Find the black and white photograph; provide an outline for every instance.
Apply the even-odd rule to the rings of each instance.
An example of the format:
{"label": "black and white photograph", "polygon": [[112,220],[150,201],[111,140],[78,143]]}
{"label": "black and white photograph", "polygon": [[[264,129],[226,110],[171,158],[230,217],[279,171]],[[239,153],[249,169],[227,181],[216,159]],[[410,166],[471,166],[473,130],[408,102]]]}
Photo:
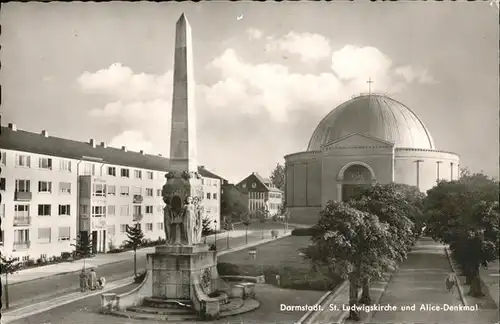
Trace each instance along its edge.
{"label": "black and white photograph", "polygon": [[0,10],[0,125],[0,304],[2,324],[157,324],[161,323],[320,324],[394,323],[499,324],[500,185],[499,176],[499,1],[223,1],[107,2],[6,2]]}

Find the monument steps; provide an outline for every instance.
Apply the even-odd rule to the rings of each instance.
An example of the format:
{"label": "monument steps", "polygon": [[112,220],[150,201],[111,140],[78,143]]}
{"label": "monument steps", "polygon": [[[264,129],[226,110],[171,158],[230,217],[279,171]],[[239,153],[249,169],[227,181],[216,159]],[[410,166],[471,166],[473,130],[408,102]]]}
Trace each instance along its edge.
{"label": "monument steps", "polygon": [[155,307],[139,306],[135,306],[127,309],[127,311],[132,312],[148,314],[170,315],[172,314],[185,315],[190,315],[194,313],[194,310],[191,308],[159,308]]}
{"label": "monument steps", "polygon": [[141,313],[130,311],[113,311],[113,315],[120,317],[132,319],[145,320],[159,321],[174,322],[179,323],[185,321],[194,321],[198,319],[197,315],[195,313],[189,314],[157,314]]}
{"label": "monument steps", "polygon": [[151,307],[156,308],[179,309],[193,309],[193,305],[191,300],[175,299],[169,299],[154,297],[146,297],[143,301],[143,306]]}

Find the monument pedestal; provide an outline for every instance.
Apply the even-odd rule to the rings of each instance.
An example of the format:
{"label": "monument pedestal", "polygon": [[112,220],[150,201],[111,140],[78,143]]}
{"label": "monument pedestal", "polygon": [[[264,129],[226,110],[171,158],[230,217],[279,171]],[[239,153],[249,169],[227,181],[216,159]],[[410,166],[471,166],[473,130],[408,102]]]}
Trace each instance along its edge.
{"label": "monument pedestal", "polygon": [[183,300],[192,300],[196,297],[195,284],[199,284],[206,295],[218,290],[217,282],[218,284],[217,260],[216,251],[210,251],[208,245],[204,244],[189,246],[157,246],[154,253],[148,255],[150,269],[149,270],[152,277],[152,285],[153,291],[152,297]]}

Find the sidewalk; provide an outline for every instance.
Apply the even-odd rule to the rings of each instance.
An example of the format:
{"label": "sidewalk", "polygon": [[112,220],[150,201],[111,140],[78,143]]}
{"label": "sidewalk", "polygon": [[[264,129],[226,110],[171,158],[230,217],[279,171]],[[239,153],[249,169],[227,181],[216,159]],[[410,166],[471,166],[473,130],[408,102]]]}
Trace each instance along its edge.
{"label": "sidewalk", "polygon": [[[78,260],[70,262],[65,262],[21,270],[14,274],[8,276],[9,286],[18,283],[57,275],[81,270],[85,262],[85,267],[95,267],[97,268],[102,265],[118,262],[130,259],[130,255],[134,251],[126,251],[124,252],[116,253],[98,254],[94,257],[83,260]],[[245,230],[238,229],[229,232],[229,238],[240,237],[245,235]],[[148,247],[137,250],[137,255],[146,254],[154,252],[154,247]],[[207,243],[210,244],[215,241],[215,235],[207,236]],[[227,236],[226,232],[225,233],[217,234],[217,238],[219,239]],[[258,231],[253,229],[248,231],[248,235]],[[3,276],[2,280],[5,280],[5,276]]]}
{"label": "sidewalk", "polygon": [[[123,279],[106,283],[105,289],[98,291],[89,291],[84,293],[78,292],[73,293],[49,300],[9,311],[3,310],[2,319],[4,324],[26,317],[48,311],[55,308],[69,304],[88,297],[102,294],[102,293],[131,285],[133,282],[133,277]],[[242,245],[219,252],[217,255],[220,256],[230,253],[236,252],[250,247],[263,244],[290,236],[290,231],[283,234],[281,230],[280,235],[277,239],[270,238]]]}
{"label": "sidewalk", "polygon": [[499,305],[499,299],[500,291],[499,287],[500,273],[500,268],[499,261],[497,260],[488,264],[488,268],[480,268],[480,276],[482,281],[484,285],[483,292],[492,298],[498,309]]}
{"label": "sidewalk", "polygon": [[[463,304],[456,288],[451,292],[446,291],[445,280],[448,274],[452,271],[443,246],[429,238],[421,238],[409,254],[407,259],[402,263],[398,271],[394,274],[380,300],[380,305],[389,305],[398,307],[397,311],[381,311],[373,313],[373,317],[365,320],[370,323],[388,323],[392,322],[456,324],[461,323],[490,323],[490,316],[481,310],[477,311],[442,311],[421,309],[422,305],[442,306],[445,304],[458,306]],[[415,305],[417,310],[402,311],[400,306]]]}

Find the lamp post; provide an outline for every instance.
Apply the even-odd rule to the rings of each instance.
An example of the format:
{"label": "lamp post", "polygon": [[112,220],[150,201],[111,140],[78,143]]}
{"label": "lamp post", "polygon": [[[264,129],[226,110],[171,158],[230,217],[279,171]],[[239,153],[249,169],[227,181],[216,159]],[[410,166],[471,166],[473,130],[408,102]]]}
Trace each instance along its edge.
{"label": "lamp post", "polygon": [[215,241],[214,243],[215,247],[215,251],[217,251],[217,220],[214,220],[215,226],[215,233],[214,237]]}

